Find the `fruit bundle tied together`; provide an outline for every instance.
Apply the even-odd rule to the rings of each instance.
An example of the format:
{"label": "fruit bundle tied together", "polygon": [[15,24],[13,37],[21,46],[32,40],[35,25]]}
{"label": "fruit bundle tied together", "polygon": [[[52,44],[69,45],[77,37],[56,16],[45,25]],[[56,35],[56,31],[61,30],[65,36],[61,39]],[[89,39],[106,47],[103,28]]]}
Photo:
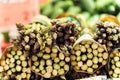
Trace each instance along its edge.
{"label": "fruit bundle tied together", "polygon": [[60,49],[64,51],[66,47],[67,50],[70,50],[72,47],[75,41],[78,39],[80,31],[81,31],[81,28],[78,26],[73,22],[69,20],[62,18],[60,19],[55,19],[51,21],[52,25],[51,29],[51,33],[53,38],[53,43],[54,45],[58,45],[60,48]]}
{"label": "fruit bundle tied together", "polygon": [[64,53],[60,52],[58,48],[56,47],[44,47],[46,48],[42,50],[38,53],[32,56],[31,61],[31,67],[32,71],[39,75],[43,76],[45,78],[49,78],[57,76],[66,74],[69,70],[69,65],[70,59],[69,55],[65,55]]}
{"label": "fruit bundle tied together", "polygon": [[29,61],[27,57],[26,59],[26,53],[23,52],[20,47],[16,46],[12,46],[12,47],[7,48],[4,53],[4,54],[1,59],[0,64],[0,66],[3,66],[3,73],[7,73],[5,74],[11,77],[11,76],[15,76],[13,77],[18,80],[21,79],[19,80],[23,79],[27,79],[28,80],[30,78],[31,70],[29,66]]}
{"label": "fruit bundle tied together", "polygon": [[102,44],[106,45],[108,52],[110,52],[114,49],[119,47],[120,41],[120,26],[115,23],[111,22],[109,22],[105,21],[107,22],[99,22],[97,25],[97,30],[95,38],[95,40],[101,44]]}
{"label": "fruit bundle tied together", "polygon": [[72,50],[71,51],[71,57],[70,55],[71,60],[71,64],[76,72],[79,72],[92,74],[102,67],[107,64],[108,58],[109,56],[104,46],[103,46],[96,42],[87,35],[83,35],[80,39],[77,40]]}
{"label": "fruit bundle tied together", "polygon": [[120,49],[116,49],[110,54],[110,58],[109,69],[109,75],[114,78],[120,78]]}
{"label": "fruit bundle tied together", "polygon": [[19,45],[23,50],[24,51],[26,51],[28,55],[28,56],[34,54],[38,52],[42,49],[44,48],[45,44],[46,37],[47,38],[51,36],[48,35],[49,27],[47,27],[43,25],[39,24],[41,23],[35,23],[35,22],[30,24],[23,26],[25,25],[19,24],[17,24],[18,31],[19,35],[17,37],[13,42],[15,45]]}

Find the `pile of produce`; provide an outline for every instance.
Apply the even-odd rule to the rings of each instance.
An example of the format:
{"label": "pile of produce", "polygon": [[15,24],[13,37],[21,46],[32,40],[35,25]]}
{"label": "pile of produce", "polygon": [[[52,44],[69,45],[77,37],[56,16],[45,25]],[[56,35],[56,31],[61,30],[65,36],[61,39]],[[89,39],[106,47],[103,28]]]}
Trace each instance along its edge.
{"label": "pile of produce", "polygon": [[17,24],[17,27],[19,31],[18,33],[19,33],[16,39],[13,41],[15,45],[17,45],[21,46],[24,51],[28,52],[28,56],[30,51],[31,53],[30,52],[31,55],[40,51],[38,50],[42,50],[44,47],[44,45],[42,44],[46,44],[42,42],[47,38],[49,37],[48,34],[47,32],[46,34],[46,32],[48,28],[45,27],[47,26],[42,25],[39,23],[34,23],[33,21],[33,23],[26,25],[25,26],[21,24]]}
{"label": "pile of produce", "polygon": [[77,73],[78,72],[82,72],[92,74],[98,69],[107,64],[108,58],[108,54],[104,47],[101,45],[91,40],[85,40],[81,41],[77,44],[74,46],[73,50],[71,50],[71,64]]}
{"label": "pile of produce", "polygon": [[[69,20],[65,18],[61,18],[63,19],[56,19],[52,20],[50,25],[47,26],[40,21],[35,21],[27,25],[20,24],[16,24],[16,25],[18,29],[18,35],[14,40],[13,38],[13,43],[14,43],[13,47],[10,47],[5,50],[4,54],[1,59],[1,64],[0,64],[3,68],[3,72],[7,74],[8,76],[15,75],[14,78],[17,79],[19,78],[20,80],[25,78],[26,79],[30,79],[34,77],[34,78],[36,77],[31,74],[33,73],[41,78],[40,76],[44,77],[45,78],[51,78],[57,76],[62,76],[66,74],[69,70],[70,66],[70,59],[69,55],[70,55],[69,51],[72,47],[75,41],[79,38],[80,28],[74,22]],[[21,72],[23,71],[30,71],[30,73],[28,77],[26,73],[27,72]],[[26,60],[27,58],[27,62],[23,61],[23,59]],[[23,67],[25,67],[25,69],[26,70],[21,70],[24,69]],[[27,70],[26,68],[28,68],[31,70]],[[10,64],[11,66],[9,67],[8,65]],[[68,31],[69,29],[69,33]],[[20,47],[20,51],[19,49]],[[21,57],[22,55],[22,59]],[[10,62],[12,63],[9,63]],[[26,63],[23,63],[24,62]]]}
{"label": "pile of produce", "polygon": [[68,54],[68,56],[58,50],[57,47],[53,47],[51,48],[45,47],[47,48],[41,51],[37,54],[32,56],[31,61],[31,67],[32,71],[39,74],[40,75],[44,76],[46,78],[55,77],[53,76],[63,75],[69,71],[69,66],[70,58]]}
{"label": "pile of produce", "polygon": [[[83,78],[101,74],[103,75],[104,74],[108,77],[116,77],[118,78],[120,74],[118,70],[119,70],[119,61],[120,57],[119,54],[119,50],[114,52],[113,50],[117,48],[119,48],[119,41],[120,43],[119,37],[120,25],[113,21],[107,20],[105,21],[101,20],[101,21],[97,23],[97,32],[94,37],[90,36],[87,31],[82,29],[82,28],[86,28],[84,27],[79,25],[73,20],[68,19],[70,18],[65,17],[63,18],[48,20],[49,21],[47,22],[51,24],[45,25],[39,18],[39,20],[32,22],[26,25],[20,24],[16,24],[18,31],[18,36],[14,39],[13,40],[13,46],[6,48],[6,49],[0,60],[0,80],[8,79],[9,80],[71,80]],[[88,33],[81,33],[85,31]]]}
{"label": "pile of produce", "polygon": [[119,46],[120,42],[120,30],[119,25],[114,23],[109,22],[105,21],[107,22],[99,22],[97,25],[97,30],[95,40],[99,42],[99,43],[104,45],[105,44],[107,48],[108,51],[112,51],[114,49],[119,47],[120,45]]}
{"label": "pile of produce", "polygon": [[110,59],[109,72],[110,76],[116,78],[120,78],[120,53],[119,49],[115,49],[110,55]]}
{"label": "pile of produce", "polygon": [[64,19],[57,19],[59,20],[55,19],[57,20],[52,20],[51,24],[52,23],[51,35],[52,33],[53,37],[53,41],[54,43],[52,44],[57,45],[61,48],[60,49],[64,51],[63,49],[67,49],[70,50],[75,42],[79,37],[80,31],[81,31],[81,27],[80,27],[76,24],[69,20],[62,18]]}
{"label": "pile of produce", "polygon": [[5,73],[9,76],[15,77],[15,75],[17,80],[20,79],[20,80],[23,79],[29,79],[30,77],[31,72],[29,64],[29,60],[25,57],[26,55],[27,54],[18,47],[16,46],[12,46],[14,47],[7,48],[5,52],[4,53],[3,57],[1,58],[1,62],[0,63],[2,67],[3,65],[3,71],[5,71]]}

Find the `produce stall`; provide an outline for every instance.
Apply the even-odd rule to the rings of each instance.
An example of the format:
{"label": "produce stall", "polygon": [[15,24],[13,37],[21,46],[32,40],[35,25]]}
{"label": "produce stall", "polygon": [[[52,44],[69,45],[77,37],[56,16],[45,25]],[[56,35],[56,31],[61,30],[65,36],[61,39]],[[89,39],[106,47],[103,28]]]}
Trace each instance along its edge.
{"label": "produce stall", "polygon": [[40,4],[40,10],[39,8],[40,14],[37,14],[26,23],[22,22],[18,23],[18,21],[15,26],[14,32],[8,31],[2,31],[0,37],[0,51],[1,55],[0,56],[0,80],[119,80],[120,78],[120,20],[120,0],[52,0],[48,1],[46,0],[44,4]]}

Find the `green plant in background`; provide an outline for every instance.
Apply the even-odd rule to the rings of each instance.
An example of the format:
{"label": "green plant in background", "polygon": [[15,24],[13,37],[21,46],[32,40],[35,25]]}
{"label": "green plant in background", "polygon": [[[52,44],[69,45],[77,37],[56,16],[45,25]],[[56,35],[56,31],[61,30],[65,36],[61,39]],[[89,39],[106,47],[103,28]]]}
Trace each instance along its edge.
{"label": "green plant in background", "polygon": [[120,7],[120,0],[50,0],[52,1],[48,3],[40,6],[40,13],[49,17],[50,18],[55,18],[59,15],[63,13],[69,13],[75,15],[79,14],[83,14],[86,18],[87,16],[87,20],[89,24],[89,19],[91,23],[91,18],[93,18],[93,21],[96,15],[100,16],[99,19],[103,13],[104,14],[111,14],[116,16],[119,17]]}
{"label": "green plant in background", "polygon": [[[43,5],[40,6],[40,13],[49,17],[50,18],[55,18],[59,15],[63,13],[70,13],[75,15],[80,13],[81,11],[81,7],[75,5],[72,0],[53,0],[47,4]],[[74,8],[74,12],[73,10]]]}

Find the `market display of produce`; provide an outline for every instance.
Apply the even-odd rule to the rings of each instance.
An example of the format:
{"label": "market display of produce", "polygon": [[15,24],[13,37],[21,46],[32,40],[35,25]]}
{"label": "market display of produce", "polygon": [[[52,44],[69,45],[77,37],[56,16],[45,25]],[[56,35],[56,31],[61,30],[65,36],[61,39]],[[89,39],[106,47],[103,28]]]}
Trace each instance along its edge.
{"label": "market display of produce", "polygon": [[[22,70],[23,65],[21,61],[16,59],[16,55],[19,60],[19,55],[20,52],[20,55],[24,56],[24,59],[28,59],[30,61],[29,64],[30,73],[31,71],[45,78],[50,78],[52,77],[61,75],[62,76],[68,72],[70,67],[70,56],[69,58],[70,53],[69,53],[68,49],[70,50],[72,47],[75,41],[78,39],[80,31],[79,27],[77,27],[75,23],[65,18],[61,19],[51,20],[52,25],[45,26],[41,21],[35,21],[27,25],[20,24],[16,24],[16,25],[18,29],[18,36],[14,39],[13,40],[13,44],[14,44],[13,48],[15,48],[18,50],[16,47],[17,46],[21,47],[19,52],[15,50],[9,51],[9,56],[12,56],[12,58],[16,64],[18,64],[18,68],[16,69],[20,70],[17,72],[17,70],[13,72],[11,70],[15,68],[16,68],[17,65],[12,65],[14,63],[9,63],[11,64],[12,68],[10,68],[9,69],[8,64],[11,59],[6,62],[6,59],[8,58],[4,58],[8,54],[7,50],[11,49],[12,47],[6,49],[6,51],[4,52],[6,55],[3,55],[1,59],[1,65],[3,68],[3,73],[5,70],[5,73],[9,76],[11,76],[14,72],[17,73],[21,72]],[[31,79],[32,78],[31,76],[33,75],[29,75],[29,78],[28,77],[26,78],[27,75],[24,75],[24,77],[20,77],[24,74],[22,72],[21,75],[14,76],[15,79]],[[25,68],[27,66],[28,62],[26,62],[25,64]],[[59,40],[62,38],[63,36],[63,40]],[[66,40],[68,42],[62,42]],[[65,32],[68,30],[69,30],[69,32]],[[7,65],[7,70],[6,68]],[[17,55],[18,53],[18,57]],[[15,54],[15,58],[14,56]],[[4,63],[5,62],[7,63]]]}
{"label": "market display of produce", "polygon": [[112,51],[112,49],[117,48],[119,47],[120,41],[120,30],[119,25],[115,24],[116,23],[106,22],[99,22],[97,25],[97,27],[98,31],[97,29],[95,40],[99,42],[101,44],[105,44],[107,47],[108,51]]}
{"label": "market display of produce", "polygon": [[26,79],[30,79],[31,70],[30,69],[29,65],[29,61],[26,57],[26,53],[19,48],[21,47],[14,46],[13,47],[7,48],[5,52],[4,53],[3,57],[1,58],[1,62],[0,63],[3,68],[3,72],[4,70],[5,72],[8,76],[12,76],[14,78],[15,76],[17,80],[21,79],[19,80]]}
{"label": "market display of produce", "polygon": [[113,51],[110,55],[110,62],[109,69],[109,73],[111,77],[120,78],[120,53],[119,49],[117,49],[113,50]]}
{"label": "market display of produce", "polygon": [[62,20],[62,18],[60,19],[53,20],[51,21],[52,25],[51,33],[53,36],[53,43],[54,45],[58,45],[60,48],[60,50],[65,51],[67,50],[65,49],[69,49],[66,51],[69,51],[72,47],[75,42],[79,37],[80,31],[81,31],[81,27],[80,27],[72,21],[68,20],[70,19],[63,18]]}
{"label": "market display of produce", "polygon": [[15,44],[16,45],[20,45],[24,51],[28,51],[28,56],[30,51],[31,53],[30,52],[31,55],[40,51],[38,50],[42,50],[44,48],[43,41],[48,37],[49,37],[47,33],[45,33],[47,32],[42,30],[48,29],[43,25],[40,25],[42,24],[35,22],[37,23],[32,23],[28,25],[25,26],[21,24],[17,24],[17,25],[19,32],[18,38],[17,38],[13,41]]}
{"label": "market display of produce", "polygon": [[[120,78],[120,0],[51,0],[48,4],[40,5],[40,16],[35,17],[30,23],[25,25],[21,23],[17,23],[16,25],[18,33],[16,37],[12,39],[12,43],[10,47],[6,48],[3,52],[3,54],[0,58],[0,80],[100,80],[108,80],[112,78]],[[4,33],[5,39],[9,40],[8,33]]]}
{"label": "market display of produce", "polygon": [[37,54],[32,56],[31,61],[31,70],[36,73],[37,73],[42,76],[46,78],[54,77],[55,76],[62,75],[66,74],[69,70],[69,66],[70,58],[68,54],[68,56],[58,50],[57,47],[53,47],[51,48],[45,47],[47,48],[41,51]]}
{"label": "market display of produce", "polygon": [[[107,51],[104,46],[103,46],[99,44],[93,40],[92,39],[88,39],[89,36],[88,35],[84,35],[84,36],[81,37],[81,39],[80,39],[77,41],[76,42],[72,50],[71,51],[71,57],[70,55],[71,59],[71,64],[76,72],[80,72],[92,74],[95,72],[96,72],[97,68],[99,70],[100,68],[107,64],[108,60],[108,57],[109,53],[108,55]],[[83,40],[82,38],[83,37]]]}
{"label": "market display of produce", "polygon": [[18,29],[18,36],[14,39],[13,40],[13,46],[6,48],[6,49],[0,60],[0,79],[3,80],[7,79],[10,80],[59,80],[57,79],[64,80],[68,80],[79,79],[96,75],[106,75],[107,77],[118,78],[119,78],[120,73],[119,72],[119,49],[115,49],[120,47],[119,46],[119,34],[120,28],[119,24],[114,21],[114,19],[109,18],[107,19],[106,17],[96,24],[97,28],[97,33],[93,33],[96,35],[94,36],[90,36],[90,34],[86,33],[83,34],[82,31],[85,31],[81,26],[76,23],[76,21],[70,19],[70,17],[62,17],[64,18],[53,19],[47,21],[52,24],[47,25],[43,24],[41,20],[40,19],[36,21],[30,23],[26,25],[20,24],[16,24],[16,25]]}

